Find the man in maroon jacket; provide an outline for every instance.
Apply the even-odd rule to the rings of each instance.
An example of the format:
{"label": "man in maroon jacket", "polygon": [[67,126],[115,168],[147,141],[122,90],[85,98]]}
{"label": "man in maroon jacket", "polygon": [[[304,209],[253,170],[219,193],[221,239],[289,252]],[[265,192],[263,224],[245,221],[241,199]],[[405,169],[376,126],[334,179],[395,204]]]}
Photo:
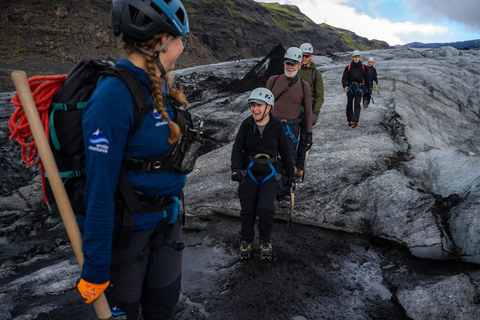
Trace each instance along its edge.
{"label": "man in maroon jacket", "polygon": [[[297,76],[302,58],[302,52],[299,48],[291,47],[286,52],[284,58],[284,74],[270,77],[266,87],[271,90],[275,98],[275,109],[271,111],[273,115],[281,120],[286,134],[288,138],[289,146],[293,161],[297,166],[302,168],[305,158],[305,152],[309,150],[312,145],[312,134],[313,118],[311,94],[311,89],[309,84]],[[306,137],[303,141],[299,141],[299,128],[302,118],[300,118],[301,114],[302,106],[304,107],[304,115],[306,122]],[[278,200],[288,200],[289,190],[284,182],[284,186],[280,191],[277,197]],[[304,144],[305,148],[299,148],[299,144]]]}

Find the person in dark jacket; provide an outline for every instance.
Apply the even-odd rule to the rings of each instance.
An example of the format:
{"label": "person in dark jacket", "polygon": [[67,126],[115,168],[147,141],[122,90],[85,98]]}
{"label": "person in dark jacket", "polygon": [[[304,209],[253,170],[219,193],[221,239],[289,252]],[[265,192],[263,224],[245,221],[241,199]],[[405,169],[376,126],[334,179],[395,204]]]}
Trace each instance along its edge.
{"label": "person in dark jacket", "polygon": [[270,113],[274,106],[274,97],[271,91],[265,88],[256,88],[250,95],[248,101],[252,115],[243,121],[237,134],[232,150],[231,160],[232,180],[240,182],[239,195],[241,206],[241,218],[242,224],[240,234],[241,247],[240,252],[242,259],[249,259],[252,251],[252,246],[255,234],[254,227],[257,215],[259,219],[258,229],[262,259],[270,259],[272,252],[271,238],[273,231],[273,222],[275,211],[275,199],[282,180],[280,174],[282,161],[288,175],[287,184],[290,189],[294,185],[294,166],[287,140],[281,121]]}
{"label": "person in dark jacket", "polygon": [[367,91],[364,93],[363,100],[363,105],[364,109],[368,108],[370,102],[373,89],[373,85],[374,81],[377,86],[378,86],[378,81],[377,74],[376,70],[374,66],[374,59],[375,58],[371,57],[368,60],[368,64],[367,69],[369,76],[369,82],[370,86],[368,90],[364,90]]}
{"label": "person in dark jacket", "polygon": [[[112,22],[115,35],[123,34],[127,58],[119,60],[116,67],[128,70],[141,84],[140,91],[131,92],[119,78],[108,76],[99,83],[84,109],[82,123],[86,158],[85,215],[77,215],[77,221],[83,234],[84,263],[77,287],[86,303],[91,303],[101,295],[104,290],[113,315],[129,319],[137,319],[141,308],[143,319],[173,319],[180,292],[182,264],[182,235],[178,196],[182,191],[187,179],[184,173],[171,169],[161,173],[129,168],[125,164],[127,159],[138,161],[160,157],[168,153],[179,139],[181,132],[175,121],[178,112],[167,99],[174,99],[184,105],[188,104],[184,94],[172,87],[173,80],[168,73],[174,69],[175,62],[184,50],[186,35],[189,29],[186,11],[180,0],[171,0],[168,4],[163,0],[112,0]],[[127,210],[117,214],[120,200],[116,195],[120,173],[126,177],[138,202],[151,211],[126,215]],[[134,119],[133,97],[144,94],[147,103],[154,109],[147,112],[140,127],[132,134]],[[126,248],[119,247],[114,239],[118,237],[124,225],[122,221],[125,216],[132,217],[132,231]]]}
{"label": "person in dark jacket", "polygon": [[[367,69],[364,64],[360,60],[361,56],[359,50],[354,50],[352,56],[352,62],[345,68],[342,79],[342,86],[347,94],[347,100],[346,113],[348,125],[352,128],[354,128],[358,126],[361,108],[361,101],[363,94],[362,85],[365,85],[367,90],[370,90],[369,75]],[[354,108],[352,108],[354,103]]]}

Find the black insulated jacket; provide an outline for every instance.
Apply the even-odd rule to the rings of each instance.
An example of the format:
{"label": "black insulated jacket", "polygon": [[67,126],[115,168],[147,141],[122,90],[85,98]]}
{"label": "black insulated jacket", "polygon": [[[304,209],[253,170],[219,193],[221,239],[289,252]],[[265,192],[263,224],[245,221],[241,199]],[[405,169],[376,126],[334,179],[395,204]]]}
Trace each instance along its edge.
{"label": "black insulated jacket", "polygon": [[[294,177],[294,165],[291,157],[287,139],[282,123],[279,119],[270,114],[270,119],[264,129],[263,134],[260,133],[252,115],[243,121],[238,132],[233,145],[231,157],[231,170],[245,170],[250,162],[249,157],[253,157],[260,153],[268,154],[272,158],[280,156],[283,163],[286,169],[288,176]],[[261,180],[272,172],[268,164],[254,164],[251,171],[257,180]],[[277,172],[281,174],[281,163],[278,161],[272,164]]]}
{"label": "black insulated jacket", "polygon": [[350,63],[350,71],[348,66],[345,68],[342,79],[342,88],[349,87],[353,83],[361,84],[364,83],[368,90],[370,87],[370,82],[368,69],[366,65],[362,68],[362,63],[360,60],[359,63]]}

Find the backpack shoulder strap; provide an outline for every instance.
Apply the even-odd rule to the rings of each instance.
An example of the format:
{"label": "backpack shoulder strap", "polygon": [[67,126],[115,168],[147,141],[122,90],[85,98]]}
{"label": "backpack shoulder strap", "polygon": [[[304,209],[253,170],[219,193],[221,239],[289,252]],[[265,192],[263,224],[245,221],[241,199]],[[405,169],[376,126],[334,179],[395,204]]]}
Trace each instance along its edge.
{"label": "backpack shoulder strap", "polygon": [[312,79],[313,85],[315,88],[316,84],[316,79],[318,70],[316,67],[312,72]]}
{"label": "backpack shoulder strap", "polygon": [[273,82],[271,87],[270,90],[272,90],[276,82],[280,76],[281,75],[277,75]]}
{"label": "backpack shoulder strap", "polygon": [[132,129],[132,135],[138,130],[142,123],[144,119],[146,114],[149,110],[153,110],[153,105],[147,106],[146,98],[143,87],[141,83],[136,76],[132,74],[129,70],[122,68],[116,68],[112,68],[108,68],[100,74],[105,75],[115,76],[125,83],[131,94],[133,99],[134,117],[134,125]]}
{"label": "backpack shoulder strap", "polygon": [[[295,76],[283,90],[275,99],[275,102],[280,99],[281,96],[287,92],[289,88],[293,86],[299,79],[299,77],[297,76]],[[302,89],[303,87],[303,82],[302,84]],[[278,77],[277,78],[278,80]],[[273,86],[272,87],[273,89]]]}

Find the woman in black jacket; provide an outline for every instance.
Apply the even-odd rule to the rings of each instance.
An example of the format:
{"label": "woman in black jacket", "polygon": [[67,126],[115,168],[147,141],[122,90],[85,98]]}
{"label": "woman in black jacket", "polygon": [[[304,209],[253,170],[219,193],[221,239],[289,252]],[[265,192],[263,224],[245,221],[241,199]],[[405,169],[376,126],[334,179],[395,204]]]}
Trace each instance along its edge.
{"label": "woman in black jacket", "polygon": [[274,106],[274,96],[267,88],[258,88],[253,90],[248,99],[252,115],[243,121],[238,132],[233,146],[231,160],[232,180],[240,182],[239,195],[241,206],[241,217],[242,225],[240,233],[241,246],[240,251],[242,259],[249,259],[252,251],[252,245],[255,233],[254,228],[256,217],[260,217],[258,227],[262,259],[270,259],[272,252],[271,238],[273,231],[273,220],[275,212],[275,201],[278,188],[282,181],[280,174],[282,161],[288,173],[288,187],[292,187],[294,183],[294,165],[290,153],[287,140],[281,121],[270,113]]}

